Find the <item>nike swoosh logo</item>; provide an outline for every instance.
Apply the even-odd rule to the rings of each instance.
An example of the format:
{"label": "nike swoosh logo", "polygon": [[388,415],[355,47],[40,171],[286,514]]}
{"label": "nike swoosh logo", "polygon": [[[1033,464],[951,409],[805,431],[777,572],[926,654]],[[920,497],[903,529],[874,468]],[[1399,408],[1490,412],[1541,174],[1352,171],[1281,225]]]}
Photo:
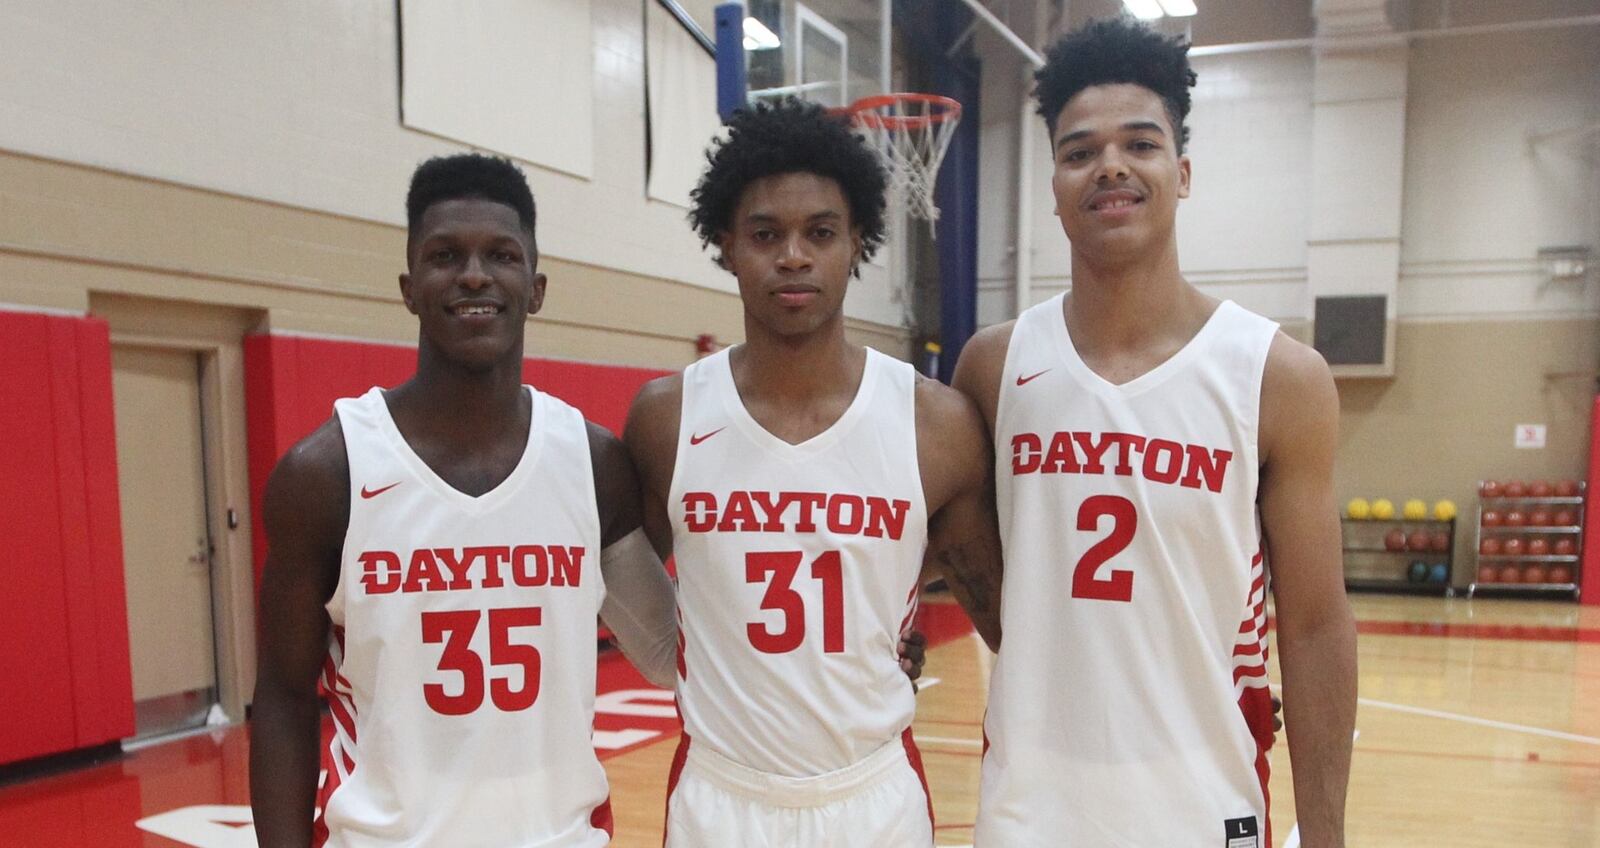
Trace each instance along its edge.
{"label": "nike swoosh logo", "polygon": [[690,440],[690,445],[695,446],[716,435],[727,428],[723,427],[702,435],[696,435],[692,434]]}
{"label": "nike swoosh logo", "polygon": [[1026,377],[1019,375],[1016,380],[1016,386],[1022,386],[1044,374],[1052,370],[1053,369],[1047,369]]}
{"label": "nike swoosh logo", "polygon": [[399,485],[402,481],[398,481],[375,490],[370,490],[364,485],[360,493],[363,499],[369,499],[381,494]]}

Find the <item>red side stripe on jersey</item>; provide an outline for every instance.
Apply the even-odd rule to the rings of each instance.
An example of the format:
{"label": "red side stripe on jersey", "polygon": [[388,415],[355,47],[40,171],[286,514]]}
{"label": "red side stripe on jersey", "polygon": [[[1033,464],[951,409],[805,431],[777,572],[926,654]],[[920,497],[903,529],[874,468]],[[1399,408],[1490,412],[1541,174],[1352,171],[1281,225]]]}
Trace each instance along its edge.
{"label": "red side stripe on jersey", "polygon": [[338,676],[335,670],[333,659],[330,654],[325,660],[323,678],[323,683],[328,702],[335,718],[343,730],[352,740],[356,740],[356,726],[343,692],[337,685]]}
{"label": "red side stripe on jersey", "polygon": [[1233,672],[1233,680],[1236,685],[1242,677],[1266,677],[1267,671],[1265,665],[1255,665],[1251,666],[1240,666],[1235,668]]}
{"label": "red side stripe on jersey", "polygon": [[1262,792],[1266,814],[1264,817],[1265,845],[1272,845],[1272,831],[1270,817],[1271,802],[1269,787],[1270,766],[1267,758],[1266,751],[1258,748],[1256,763],[1256,770]]}
{"label": "red side stripe on jersey", "polygon": [[611,838],[614,834],[614,820],[609,793],[604,802],[592,811],[590,819],[591,827],[601,829]]}
{"label": "red side stripe on jersey", "polygon": [[[1266,811],[1270,814],[1270,798],[1268,790],[1270,777],[1270,765],[1266,754],[1275,740],[1275,735],[1272,729],[1272,709],[1270,691],[1264,687],[1251,687],[1239,697],[1239,707],[1255,744],[1256,751],[1254,765]],[[1271,845],[1269,834],[1265,845]]]}
{"label": "red side stripe on jersey", "polygon": [[685,655],[686,649],[686,640],[681,621],[681,608],[678,612],[678,624],[676,658],[676,664],[679,677],[682,680],[686,680],[687,676]]}
{"label": "red side stripe on jersey", "polygon": [[919,750],[916,746],[911,728],[907,727],[902,735],[902,741],[905,748],[908,761],[916,774],[922,786],[927,804],[927,808],[930,826],[930,832],[936,832],[935,819],[929,790],[924,768]]}
{"label": "red side stripe on jersey", "polygon": [[907,600],[907,611],[901,623],[899,632],[902,637],[908,634],[912,628],[915,617],[918,610],[920,597],[919,586],[913,585]]}
{"label": "red side stripe on jersey", "polygon": [[[334,793],[340,787],[342,780],[340,772],[333,762],[333,749],[340,745],[336,736],[331,740],[326,752],[324,766],[327,776],[318,793],[318,806],[313,824],[312,848],[323,848],[329,837],[329,832],[325,818],[328,805]],[[345,762],[350,763],[349,754],[344,753]],[[353,765],[347,770],[353,771]]]}
{"label": "red side stripe on jersey", "polygon": [[[672,796],[681,776],[691,742],[690,736],[686,733],[681,733],[679,743],[673,758],[669,771],[666,798],[666,806],[669,816]],[[665,825],[662,843],[665,848],[667,835]]]}

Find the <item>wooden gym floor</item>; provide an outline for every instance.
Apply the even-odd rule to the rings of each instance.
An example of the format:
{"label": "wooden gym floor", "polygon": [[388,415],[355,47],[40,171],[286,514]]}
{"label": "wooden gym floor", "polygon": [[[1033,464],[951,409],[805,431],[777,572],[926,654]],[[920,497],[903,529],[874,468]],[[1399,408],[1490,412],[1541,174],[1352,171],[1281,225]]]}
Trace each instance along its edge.
{"label": "wooden gym floor", "polygon": [[[1566,602],[1355,595],[1361,667],[1361,701],[1348,813],[1350,846],[1494,846],[1600,847],[1600,609]],[[246,782],[247,733],[233,727],[150,747],[108,762],[46,777],[0,785],[0,846],[52,846],[238,848],[252,847]],[[987,655],[955,609],[933,598],[924,623],[932,640],[916,726],[937,813],[939,845],[969,845],[975,809]],[[602,662],[597,741],[612,782],[618,848],[653,848],[660,844],[664,781],[677,736],[668,695],[652,690],[622,662],[609,658]],[[1286,744],[1280,742],[1272,761],[1273,831],[1278,848],[1298,845]]]}

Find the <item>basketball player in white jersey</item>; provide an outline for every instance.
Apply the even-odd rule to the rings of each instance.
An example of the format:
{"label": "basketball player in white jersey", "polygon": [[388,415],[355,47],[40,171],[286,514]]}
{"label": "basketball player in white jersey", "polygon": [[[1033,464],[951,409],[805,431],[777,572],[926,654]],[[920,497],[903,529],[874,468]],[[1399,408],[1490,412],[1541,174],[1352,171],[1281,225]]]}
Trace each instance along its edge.
{"label": "basketball player in white jersey", "polygon": [[991,646],[998,644],[998,544],[988,499],[989,449],[978,414],[958,392],[917,376],[910,366],[845,340],[842,308],[849,277],[883,240],[885,179],[874,153],[844,125],[814,105],[790,101],[743,111],[732,121],[694,195],[691,218],[704,241],[720,249],[719,263],[738,278],[747,340],[641,390],[625,432],[646,489],[646,526],[661,553],[676,556],[683,639],[677,693],[684,730],[669,782],[666,848],[901,848],[932,845],[932,812],[911,733],[915,693],[897,664],[896,642],[914,612],[925,565],[946,577]]}
{"label": "basketball player in white jersey", "polygon": [[1272,322],[1197,290],[1180,275],[1175,236],[1175,208],[1189,193],[1191,166],[1183,151],[1193,75],[1184,44],[1122,19],[1093,23],[1053,46],[1036,91],[1052,144],[1054,206],[1071,245],[1072,289],[974,337],[961,356],[955,383],[977,403],[994,436],[999,514],[1005,553],[1004,628],[1033,638],[1007,640],[992,676],[976,838],[979,848],[1269,847],[1266,749],[1272,738],[1267,689],[1264,558],[1270,562],[1301,845],[1341,846],[1355,702],[1355,637],[1343,588],[1332,474],[1339,406],[1329,370],[1316,352],[1282,334]]}
{"label": "basketball player in white jersey", "polygon": [[[466,155],[430,160],[415,171],[408,198],[407,272],[399,278],[404,303],[419,319],[418,371],[401,386],[339,401],[333,418],[289,451],[269,479],[264,505],[269,552],[262,585],[258,683],[253,705],[251,796],[261,846],[480,846],[486,848],[606,845],[612,828],[606,778],[591,746],[596,659],[596,614],[602,615],[640,669],[661,686],[672,686],[676,631],[672,586],[640,528],[638,480],[622,443],[563,402],[522,384],[524,322],[541,307],[546,279],[537,270],[533,200],[522,174],[506,160]],[[319,798],[319,681],[328,694],[334,729]]]}

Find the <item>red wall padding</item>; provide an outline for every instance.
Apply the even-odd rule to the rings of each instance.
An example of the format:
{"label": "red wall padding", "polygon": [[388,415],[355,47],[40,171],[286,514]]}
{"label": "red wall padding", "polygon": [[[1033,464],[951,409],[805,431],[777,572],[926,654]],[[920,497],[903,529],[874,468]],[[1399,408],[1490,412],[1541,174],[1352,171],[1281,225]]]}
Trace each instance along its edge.
{"label": "red wall padding", "polygon": [[109,742],[134,733],[118,494],[109,333],[104,320],[0,311],[0,442],[10,446],[0,476],[0,527],[10,547],[0,564],[0,714],[0,763]]}
{"label": "red wall padding", "polygon": [[[415,371],[416,348],[395,345],[277,335],[258,335],[245,338],[246,395],[248,420],[248,446],[256,575],[258,584],[267,548],[261,521],[261,500],[267,478],[279,458],[294,444],[331,416],[333,400],[362,394],[374,385],[391,387],[404,381]],[[523,370],[524,381],[579,408],[589,419],[620,434],[633,396],[644,383],[669,371],[535,358],[526,358]]]}
{"label": "red wall padding", "polygon": [[1586,492],[1582,557],[1578,577],[1580,583],[1581,603],[1588,605],[1600,605],[1600,395],[1594,399],[1591,424],[1591,445]]}

